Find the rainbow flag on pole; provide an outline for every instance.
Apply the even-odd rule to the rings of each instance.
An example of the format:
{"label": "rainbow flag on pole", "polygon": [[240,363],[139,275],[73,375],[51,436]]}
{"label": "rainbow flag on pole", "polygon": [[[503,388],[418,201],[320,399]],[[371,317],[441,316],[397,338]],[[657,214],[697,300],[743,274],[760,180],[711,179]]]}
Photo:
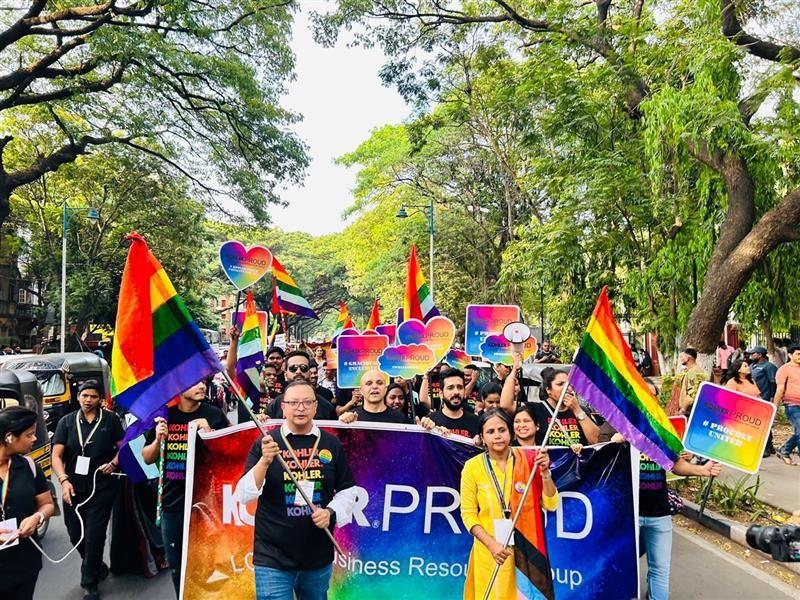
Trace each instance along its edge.
{"label": "rainbow flag on pole", "polygon": [[111,393],[117,403],[140,419],[148,419],[154,412],[173,398],[199,381],[224,369],[196,325],[159,262],[150,251],[143,237],[132,232],[126,238],[132,242],[122,276],[112,352]]}
{"label": "rainbow flag on pole", "polygon": [[340,302],[340,311],[338,316],[334,334],[334,338],[346,329],[356,328],[355,327],[346,304],[344,302]]}
{"label": "rainbow flag on pole", "polygon": [[319,318],[308,302],[303,296],[301,291],[294,280],[277,259],[273,256],[272,268],[277,294],[278,302],[281,312],[317,319]]}
{"label": "rainbow flag on pole", "polygon": [[381,323],[378,300],[379,299],[375,298],[369,319],[368,324],[367,322],[366,330],[375,330]]}
{"label": "rainbow flag on pole", "polygon": [[403,319],[418,319],[424,322],[433,317],[439,315],[439,312],[434,304],[433,299],[428,287],[417,258],[416,246],[412,244],[408,267],[407,279],[403,310]]}
{"label": "rainbow flag on pole", "polygon": [[671,470],[682,449],[682,444],[678,435],[658,401],[654,396],[638,371],[630,350],[615,320],[610,304],[606,286],[600,295],[574,361],[569,380],[576,392],[585,400],[637,449],[666,470]]}
{"label": "rainbow flag on pole", "polygon": [[264,357],[261,339],[260,327],[255,303],[252,292],[248,290],[245,306],[245,316],[239,340],[236,368],[236,380],[251,401],[257,403],[260,395],[259,367],[264,364]]}

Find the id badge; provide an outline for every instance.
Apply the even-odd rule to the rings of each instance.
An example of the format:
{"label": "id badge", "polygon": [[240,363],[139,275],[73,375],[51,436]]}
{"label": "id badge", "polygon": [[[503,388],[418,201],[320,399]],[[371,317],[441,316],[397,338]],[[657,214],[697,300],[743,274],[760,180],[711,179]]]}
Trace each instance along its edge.
{"label": "id badge", "polygon": [[90,458],[85,456],[78,456],[75,468],[75,473],[78,475],[88,475],[90,466]]}
{"label": "id badge", "polygon": [[[19,543],[19,538],[17,537],[18,527],[17,518],[12,518],[0,522],[0,530],[7,530],[9,533],[0,533],[0,550],[18,545]],[[12,541],[8,541],[14,538],[16,538]]]}
{"label": "id badge", "polygon": [[[302,488],[303,491],[313,503],[314,481],[300,480],[298,483],[298,488]],[[298,489],[296,492],[294,503],[297,506],[306,506],[307,504],[305,500]]]}
{"label": "id badge", "polygon": [[[504,544],[509,535],[512,531],[512,519],[494,519],[493,522],[495,540],[501,544]],[[514,546],[514,538],[511,534],[508,546]]]}

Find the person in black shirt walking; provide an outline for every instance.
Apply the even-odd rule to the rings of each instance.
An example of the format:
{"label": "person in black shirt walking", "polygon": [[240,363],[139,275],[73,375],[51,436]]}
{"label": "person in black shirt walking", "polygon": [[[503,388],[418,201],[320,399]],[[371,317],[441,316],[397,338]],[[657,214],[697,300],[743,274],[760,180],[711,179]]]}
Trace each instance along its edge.
{"label": "person in black shirt walking", "polygon": [[31,451],[36,440],[37,413],[19,405],[0,410],[0,547],[5,546],[0,552],[0,597],[4,600],[32,600],[36,584],[42,565],[42,556],[29,539],[44,522],[54,514],[54,506],[46,478],[38,465],[25,455]]}
{"label": "person in black shirt walking", "polygon": [[165,547],[165,553],[170,566],[173,583],[177,596],[179,592],[182,557],[186,463],[187,456],[189,424],[196,423],[199,429],[205,431],[220,429],[229,426],[228,420],[220,409],[205,402],[206,384],[202,380],[182,393],[179,404],[169,408],[166,422],[160,422],[154,430],[150,430],[146,436],[147,444],[142,450],[142,456],[146,464],[154,464],[160,457],[160,441],[166,440],[165,460],[162,468],[164,480],[162,503],[161,531]]}
{"label": "person in black shirt walking", "polygon": [[[304,380],[298,380],[288,383],[282,401],[286,423],[253,444],[246,460],[243,476],[237,484],[236,494],[240,502],[247,503],[257,498],[253,558],[257,600],[292,600],[295,594],[298,600],[324,600],[327,596],[335,550],[324,529],[332,531],[335,523],[349,521],[356,499],[355,483],[341,442],[334,436],[319,429],[313,421],[317,400],[313,384]],[[287,481],[281,465],[273,460],[280,453],[313,505],[309,506],[295,485]]]}
{"label": "person in black shirt walking", "polygon": [[480,432],[479,420],[476,415],[464,411],[465,393],[465,385],[463,372],[456,369],[450,369],[441,371],[440,377],[442,400],[443,405],[441,410],[431,413],[429,417],[422,418],[420,424],[427,429],[436,426],[443,427],[453,433],[474,439]]}
{"label": "person in black shirt walking", "polygon": [[96,380],[88,380],[80,386],[78,394],[79,410],[65,415],[59,422],[53,438],[52,466],[61,485],[65,524],[72,544],[76,546],[81,538],[81,526],[75,507],[85,501],[95,491],[91,499],[79,509],[84,522],[83,540],[77,548],[82,558],[81,571],[81,585],[86,591],[83,600],[95,600],[99,598],[98,584],[108,576],[109,568],[103,561],[104,550],[109,519],[119,490],[119,480],[111,475],[118,467],[117,453],[124,433],[119,417],[114,413],[100,407],[103,391]]}
{"label": "person in black shirt walking", "polygon": [[360,381],[360,390],[364,399],[363,405],[357,407],[351,412],[345,412],[338,418],[342,423],[351,423],[356,421],[365,422],[377,422],[402,424],[410,422],[401,412],[387,406],[385,400],[388,376],[376,369],[365,372]]}
{"label": "person in black shirt walking", "polygon": [[[287,354],[284,360],[286,371],[286,377],[287,387],[289,382],[302,380],[310,382],[315,390],[315,395],[317,399],[315,419],[324,420],[335,420],[337,417],[336,410],[333,404],[318,394],[316,381],[311,381],[311,359],[305,352],[297,350]],[[266,413],[271,418],[277,419],[284,418],[282,407],[282,394],[268,407]],[[244,422],[243,421],[240,415],[240,422]]]}

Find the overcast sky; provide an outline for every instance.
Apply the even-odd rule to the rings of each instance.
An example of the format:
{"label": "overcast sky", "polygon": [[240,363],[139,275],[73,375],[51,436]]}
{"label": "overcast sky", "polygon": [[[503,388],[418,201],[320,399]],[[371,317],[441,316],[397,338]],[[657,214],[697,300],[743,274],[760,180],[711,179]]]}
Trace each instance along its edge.
{"label": "overcast sky", "polygon": [[288,208],[271,210],[274,224],[288,231],[302,230],[316,235],[340,231],[345,225],[341,218],[342,212],[351,202],[356,170],[334,165],[334,159],[353,150],[368,137],[371,130],[384,124],[400,122],[409,114],[409,108],[394,89],[383,87],[377,74],[385,59],[380,49],[348,48],[342,40],[334,48],[325,48],[315,43],[309,29],[308,14],[310,9],[319,10],[326,6],[325,2],[303,0],[294,24],[292,46],[296,56],[296,80],[290,85],[289,92],[283,103],[289,109],[304,116],[294,129],[309,147],[310,164],[303,187],[291,187],[282,195],[290,204]]}

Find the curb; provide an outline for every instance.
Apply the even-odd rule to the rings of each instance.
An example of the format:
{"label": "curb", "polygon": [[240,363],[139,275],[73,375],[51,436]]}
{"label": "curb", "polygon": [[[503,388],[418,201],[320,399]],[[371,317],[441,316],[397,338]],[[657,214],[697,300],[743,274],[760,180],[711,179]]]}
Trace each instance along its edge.
{"label": "curb", "polygon": [[746,542],[746,532],[748,527],[738,522],[730,520],[720,514],[708,509],[704,510],[701,517],[699,513],[699,505],[683,498],[684,505],[680,514],[721,535],[754,552],[800,575],[800,563],[782,562],[776,561],[769,555],[753,548]]}

